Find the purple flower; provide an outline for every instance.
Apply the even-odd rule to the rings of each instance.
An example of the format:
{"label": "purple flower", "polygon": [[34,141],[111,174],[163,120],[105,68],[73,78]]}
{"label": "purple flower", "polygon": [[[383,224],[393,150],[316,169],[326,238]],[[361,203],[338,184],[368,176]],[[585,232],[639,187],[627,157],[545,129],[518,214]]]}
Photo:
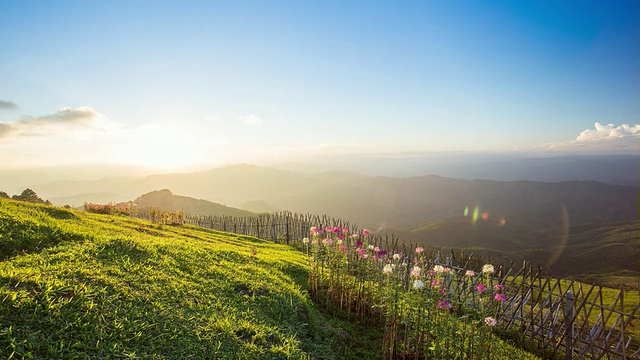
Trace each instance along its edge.
{"label": "purple flower", "polygon": [[356,241],[355,246],[357,247],[361,247],[363,246],[363,242],[361,241]]}
{"label": "purple flower", "polygon": [[443,299],[438,302],[438,308],[441,309],[451,309],[452,305],[449,300]]}
{"label": "purple flower", "polygon": [[476,288],[476,290],[480,293],[484,293],[487,289],[487,287],[483,284],[478,284]]}
{"label": "purple flower", "polygon": [[387,251],[385,250],[380,250],[380,255],[382,256],[387,255]]}
{"label": "purple flower", "polygon": [[336,233],[336,234],[341,232],[341,231],[340,227],[336,226],[333,228],[333,232]]}
{"label": "purple flower", "polygon": [[494,285],[494,289],[498,291],[502,291],[504,289],[503,285],[499,284],[495,284],[497,285]]}

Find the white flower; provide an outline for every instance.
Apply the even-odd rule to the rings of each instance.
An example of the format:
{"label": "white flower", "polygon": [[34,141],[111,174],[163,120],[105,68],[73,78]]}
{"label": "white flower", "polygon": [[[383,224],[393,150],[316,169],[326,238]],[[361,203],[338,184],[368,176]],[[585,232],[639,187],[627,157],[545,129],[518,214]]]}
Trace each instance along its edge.
{"label": "white flower", "polygon": [[418,289],[420,289],[424,287],[424,283],[420,280],[415,280],[413,283],[413,288]]}
{"label": "white flower", "polygon": [[340,239],[339,239],[335,242],[339,245],[340,245],[344,242]]}
{"label": "white flower", "polygon": [[482,273],[488,274],[492,274],[494,273],[494,269],[493,265],[489,264],[485,264],[482,269]]}
{"label": "white flower", "polygon": [[391,273],[393,270],[393,266],[390,264],[386,264],[383,268],[383,273],[388,274],[386,273]]}
{"label": "white flower", "polygon": [[368,249],[371,250],[375,249],[374,248],[374,245],[368,245]]}
{"label": "white flower", "polygon": [[440,265],[435,265],[433,269],[436,273],[440,273],[444,271],[444,267]]}
{"label": "white flower", "polygon": [[302,241],[304,244],[308,244],[309,242],[309,238],[305,237],[305,239],[304,237]]}
{"label": "white flower", "polygon": [[400,258],[400,254],[397,254],[397,253],[393,255],[393,259],[395,260],[399,260]]}
{"label": "white flower", "polygon": [[475,276],[475,272],[472,270],[467,270],[465,274],[465,276],[470,277],[471,277]]}

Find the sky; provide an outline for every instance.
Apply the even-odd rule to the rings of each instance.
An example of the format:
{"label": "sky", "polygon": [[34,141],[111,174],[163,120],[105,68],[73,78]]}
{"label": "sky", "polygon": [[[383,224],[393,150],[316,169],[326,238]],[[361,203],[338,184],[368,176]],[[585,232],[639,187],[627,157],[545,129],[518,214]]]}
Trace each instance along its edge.
{"label": "sky", "polygon": [[0,169],[81,163],[121,163],[170,169],[335,154],[449,152],[640,153],[640,1],[628,1],[141,1],[62,1],[0,0]]}

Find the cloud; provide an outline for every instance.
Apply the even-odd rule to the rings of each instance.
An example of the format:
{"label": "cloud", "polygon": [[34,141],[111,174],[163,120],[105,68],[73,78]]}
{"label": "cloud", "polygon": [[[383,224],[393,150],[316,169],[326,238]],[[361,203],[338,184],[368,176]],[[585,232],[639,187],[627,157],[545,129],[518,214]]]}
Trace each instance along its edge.
{"label": "cloud", "polygon": [[541,146],[544,150],[559,151],[583,151],[606,152],[604,151],[619,152],[636,151],[640,150],[640,124],[631,125],[625,124],[618,126],[611,124],[605,125],[595,122],[595,129],[587,129],[583,131],[573,140],[561,143],[557,143],[545,144]]}
{"label": "cloud", "polygon": [[264,121],[261,117],[254,115],[245,115],[247,116],[242,116],[241,115],[240,120],[247,124],[255,126],[261,126],[264,122]]}
{"label": "cloud", "polygon": [[121,125],[111,121],[105,116],[88,107],[79,107],[74,109],[68,108],[64,108],[52,114],[39,117],[24,117],[18,120],[10,122],[0,122],[0,139],[20,137],[56,135],[66,133],[85,130],[92,130],[105,131]]}
{"label": "cloud", "polygon": [[6,101],[0,100],[0,110],[12,110],[17,109],[17,105],[14,102],[10,101]]}

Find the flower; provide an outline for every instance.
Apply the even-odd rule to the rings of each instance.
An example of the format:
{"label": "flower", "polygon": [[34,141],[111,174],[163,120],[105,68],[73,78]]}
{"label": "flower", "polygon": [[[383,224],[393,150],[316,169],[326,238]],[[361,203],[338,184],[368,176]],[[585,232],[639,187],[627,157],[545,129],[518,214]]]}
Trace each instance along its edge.
{"label": "flower", "polygon": [[504,289],[503,285],[499,284],[495,284],[497,285],[494,285],[494,289],[498,291],[502,291]]}
{"label": "flower", "polygon": [[503,294],[498,293],[497,295],[496,293],[494,299],[497,301],[501,302],[505,302],[506,300],[506,296]]}
{"label": "flower", "polygon": [[350,236],[353,238],[357,238],[359,235],[355,233]]}
{"label": "flower", "polygon": [[387,251],[385,250],[380,250],[380,255],[382,256],[387,255]]}
{"label": "flower", "polygon": [[444,273],[449,273],[451,272],[451,268],[447,267],[444,267],[443,270]]}
{"label": "flower", "polygon": [[492,317],[486,317],[484,320],[485,324],[488,326],[492,327],[496,325],[497,323],[496,319],[495,319]]}
{"label": "flower", "polygon": [[414,266],[410,273],[411,276],[415,277],[419,277],[421,272],[421,271],[420,267],[416,266]]}
{"label": "flower", "polygon": [[433,269],[436,273],[440,273],[444,271],[444,267],[440,265],[435,265]]}
{"label": "flower", "polygon": [[342,239],[339,239],[335,242],[339,245],[341,245],[343,243]]}
{"label": "flower", "polygon": [[487,289],[487,287],[483,284],[478,284],[476,288],[476,290],[480,293],[484,293]]}
{"label": "flower", "polygon": [[336,233],[336,234],[341,232],[341,228],[337,226],[336,225],[333,229],[333,232]]}
{"label": "flower", "polygon": [[346,254],[348,253],[348,249],[346,245],[339,245],[339,249],[345,253]]}
{"label": "flower", "polygon": [[380,252],[380,248],[377,246],[376,246],[372,249],[376,252]]}
{"label": "flower", "polygon": [[413,288],[418,289],[420,289],[424,287],[424,283],[420,280],[416,279],[413,283]]}
{"label": "flower", "polygon": [[364,249],[359,249],[358,251],[359,255],[361,258],[365,258],[366,256],[366,250]]}
{"label": "flower", "polygon": [[465,274],[465,276],[470,277],[471,277],[475,276],[475,272],[472,270],[467,270]]}
{"label": "flower", "polygon": [[317,227],[311,227],[310,230],[310,234],[316,234],[318,230]]}
{"label": "flower", "polygon": [[482,269],[482,273],[488,274],[492,274],[494,273],[494,269],[493,265],[489,264],[485,264]]}
{"label": "flower", "polygon": [[344,233],[349,233],[349,229],[347,228],[343,228],[342,231]]}
{"label": "flower", "polygon": [[445,299],[443,299],[438,302],[438,308],[441,309],[451,309],[452,305],[451,302]]}
{"label": "flower", "polygon": [[311,241],[312,244],[317,244],[318,240],[314,237]]}
{"label": "flower", "polygon": [[375,249],[374,248],[374,245],[368,245],[368,249],[371,250]]}
{"label": "flower", "polygon": [[363,242],[359,241],[356,241],[355,246],[357,247],[361,247],[363,246]]}
{"label": "flower", "polygon": [[446,290],[442,289],[438,291],[440,292],[439,293],[444,296],[447,294]]}
{"label": "flower", "polygon": [[392,264],[386,264],[383,268],[383,273],[387,274],[392,272],[393,270]]}
{"label": "flower", "polygon": [[400,254],[396,254],[398,253],[394,254],[393,255],[393,259],[395,260],[399,260],[400,258]]}
{"label": "flower", "polygon": [[367,229],[363,229],[362,234],[364,236],[366,236],[370,234],[370,231]]}
{"label": "flower", "polygon": [[417,248],[416,246],[415,252],[418,253],[418,254],[423,252],[424,250],[424,248],[419,246]]}
{"label": "flower", "polygon": [[433,281],[432,279],[430,286],[433,288],[437,289],[442,283],[443,282],[434,279]]}
{"label": "flower", "polygon": [[428,272],[429,276],[436,276],[437,274],[437,272],[433,270],[431,270]]}
{"label": "flower", "polygon": [[324,244],[328,244],[327,245],[332,243],[332,239],[330,238],[326,238],[322,240],[323,245]]}
{"label": "flower", "polygon": [[304,237],[302,241],[304,244],[308,244],[309,242],[309,238],[305,237],[305,239]]}

